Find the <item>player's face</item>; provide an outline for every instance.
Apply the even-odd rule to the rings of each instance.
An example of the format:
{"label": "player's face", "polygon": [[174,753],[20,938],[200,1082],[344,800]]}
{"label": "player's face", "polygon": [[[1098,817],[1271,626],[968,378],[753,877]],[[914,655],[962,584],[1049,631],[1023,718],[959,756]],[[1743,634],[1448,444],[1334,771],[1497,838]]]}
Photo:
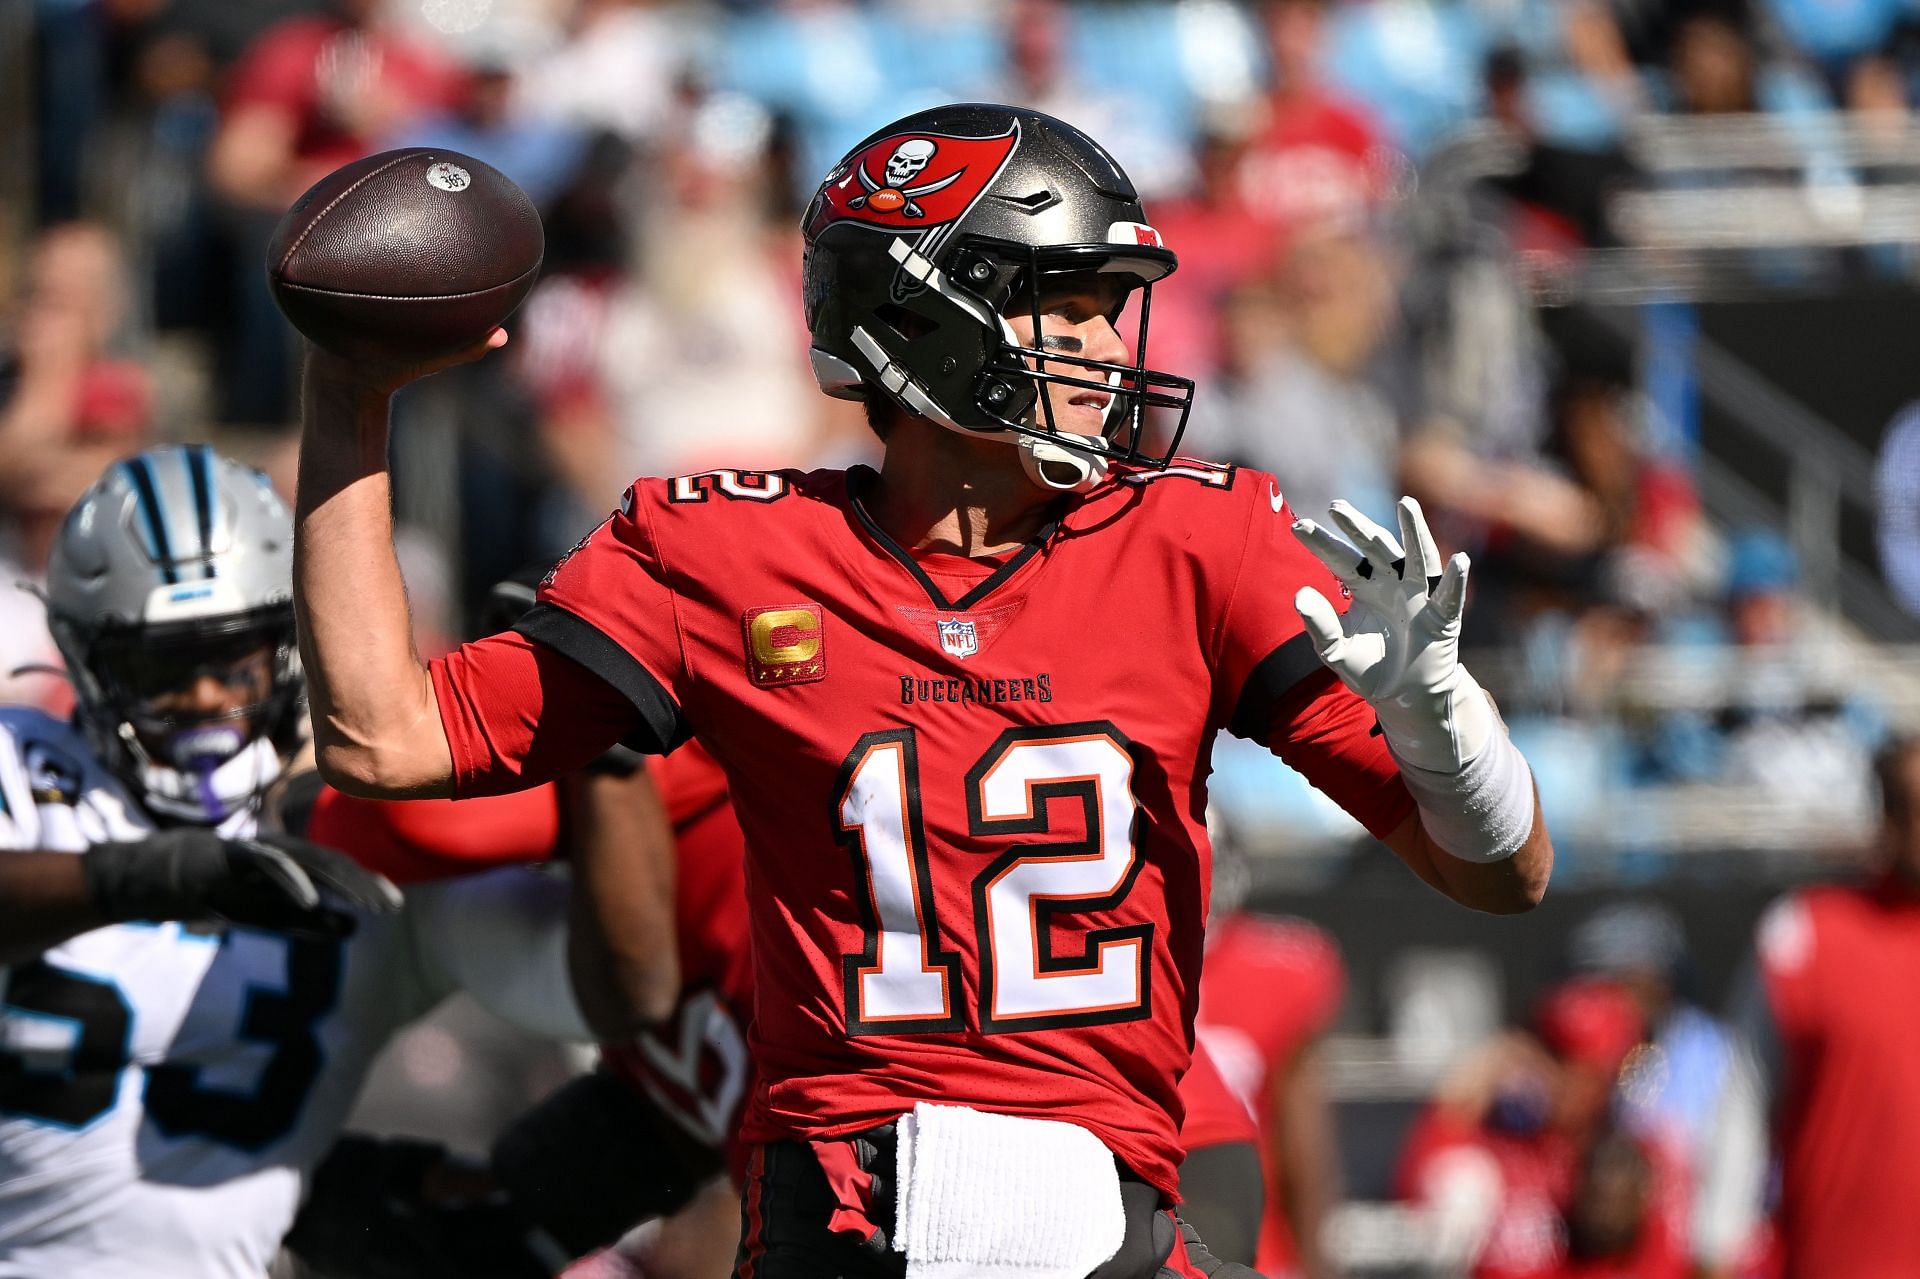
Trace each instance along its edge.
{"label": "player's face", "polygon": [[256,634],[143,647],[120,657],[116,663],[118,682],[137,702],[136,724],[149,750],[167,750],[167,742],[151,739],[168,736],[171,728],[231,719],[267,701],[272,694],[276,647]]}
{"label": "player's face", "polygon": [[[1040,327],[1036,336],[1032,306],[1025,290],[1018,290],[1006,320],[1022,345],[1092,360],[1125,363],[1130,357],[1114,323],[1125,305],[1129,288],[1119,277],[1086,272],[1047,277],[1042,281],[1038,302]],[[1097,437],[1103,435],[1112,392],[1081,387],[1046,384],[1044,388],[1055,429],[1066,433]],[[1097,379],[1095,372],[1075,365],[1058,365],[1050,371],[1084,379]],[[1044,410],[1036,410],[1035,423],[1045,428],[1048,420]]]}

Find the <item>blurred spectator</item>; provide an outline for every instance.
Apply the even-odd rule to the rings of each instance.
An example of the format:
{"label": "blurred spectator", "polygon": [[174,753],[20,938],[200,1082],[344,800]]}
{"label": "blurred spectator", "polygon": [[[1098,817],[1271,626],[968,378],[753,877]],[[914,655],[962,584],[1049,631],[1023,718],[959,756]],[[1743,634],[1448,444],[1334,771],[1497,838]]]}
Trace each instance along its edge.
{"label": "blurred spectator", "polygon": [[1527,623],[1542,610],[1565,612],[1585,625],[1578,659],[1586,682],[1604,690],[1665,608],[1685,601],[1693,581],[1704,574],[1704,531],[1697,497],[1686,469],[1652,451],[1640,415],[1646,410],[1621,371],[1600,368],[1564,374],[1551,397],[1552,434],[1544,458],[1500,461],[1475,456],[1460,433],[1442,428],[1423,431],[1402,456],[1407,489],[1478,534],[1485,562],[1496,571],[1480,578],[1482,592],[1494,592],[1474,625],[1480,633]]}
{"label": "blurred spectator", "polygon": [[1609,219],[1608,201],[1633,173],[1632,167],[1615,145],[1573,146],[1543,136],[1537,103],[1529,93],[1530,74],[1520,50],[1510,46],[1495,50],[1488,58],[1484,72],[1489,120],[1524,148],[1522,164],[1491,179],[1489,185],[1512,202],[1507,212],[1507,234],[1517,253],[1563,258],[1582,247],[1615,247],[1620,241]]}
{"label": "blurred spectator", "polygon": [[1270,62],[1271,86],[1265,125],[1242,161],[1239,182],[1241,196],[1253,213],[1285,231],[1331,222],[1355,227],[1389,191],[1396,161],[1366,107],[1325,84],[1322,79],[1327,0],[1264,0],[1263,15]]}
{"label": "blurred spectator", "polygon": [[1739,1273],[1740,1250],[1763,1212],[1769,1142],[1779,1162],[1777,1227],[1785,1275],[1885,1279],[1920,1273],[1920,1119],[1920,1018],[1913,1013],[1920,962],[1920,744],[1905,738],[1892,744],[1874,761],[1883,812],[1873,876],[1863,884],[1814,888],[1790,895],[1772,906],[1755,933],[1755,960],[1733,1006],[1742,1049],[1734,1087],[1728,1088],[1696,1219],[1697,1247],[1716,1279]]}
{"label": "blurred spectator", "polygon": [[1337,1017],[1344,993],[1345,972],[1337,947],[1326,933],[1304,920],[1258,916],[1244,909],[1249,870],[1228,839],[1216,839],[1213,894],[1206,937],[1206,960],[1196,1032],[1231,1089],[1245,1101],[1260,1123],[1266,1201],[1255,1267],[1273,1279],[1320,1279],[1333,1273],[1320,1237],[1327,1210],[1338,1198],[1340,1177],[1332,1114],[1319,1057],[1318,1042]]}
{"label": "blurred spectator", "polygon": [[1584,920],[1569,939],[1568,956],[1573,973],[1616,981],[1635,999],[1649,1032],[1649,1043],[1637,1058],[1622,1099],[1622,1123],[1638,1137],[1662,1143],[1682,1156],[1689,1176],[1697,1174],[1732,1062],[1732,1047],[1726,1027],[1691,998],[1691,968],[1683,924],[1670,908],[1653,901],[1626,901],[1602,909]]}
{"label": "blurred spectator", "polygon": [[250,45],[233,68],[226,91],[222,123],[208,163],[215,188],[237,204],[280,212],[311,184],[330,171],[374,150],[378,142],[425,115],[454,108],[463,86],[458,68],[440,52],[395,32],[380,20],[385,0],[331,0],[322,14],[291,18],[269,29]]}
{"label": "blurred spectator", "polygon": [[560,193],[585,154],[588,139],[579,129],[556,121],[531,118],[524,111],[515,111],[512,98],[514,79],[510,65],[496,53],[470,64],[465,87],[453,112],[424,119],[381,141],[381,147],[432,146],[454,150],[488,163],[515,181],[539,207],[545,208]]}
{"label": "blurred spectator", "polygon": [[51,226],[36,238],[27,260],[24,295],[15,313],[12,341],[0,350],[0,692],[6,699],[62,710],[71,702],[65,682],[38,674],[13,675],[19,667],[58,663],[38,596],[16,588],[16,582],[38,583],[53,536],[67,509],[110,463],[148,443],[152,409],[152,384],[146,368],[119,352],[127,315],[129,281],[120,245],[106,228],[88,222]]}
{"label": "blurred spectator", "polygon": [[1293,236],[1274,288],[1247,287],[1231,294],[1224,309],[1224,363],[1207,399],[1197,404],[1188,447],[1193,453],[1267,469],[1277,476],[1293,509],[1303,515],[1322,515],[1331,499],[1343,498],[1377,517],[1391,508],[1398,430],[1390,404],[1370,379],[1392,316],[1392,280],[1382,252],[1366,234],[1330,223]]}
{"label": "blurred spectator", "polygon": [[92,223],[69,223],[42,232],[29,255],[25,296],[20,308],[11,350],[0,354],[0,394],[0,494],[21,565],[36,574],[43,565],[53,532],[66,509],[112,460],[138,450],[146,441],[151,419],[152,382],[144,366],[115,352],[127,316],[128,280],[120,246],[108,229]]}
{"label": "blurred spectator", "polygon": [[1069,122],[1102,139],[1152,210],[1157,197],[1192,185],[1193,160],[1185,139],[1166,130],[1155,111],[1144,108],[1134,95],[1108,87],[1107,77],[1079,74],[1085,64],[1072,58],[1073,9],[1062,0],[1008,0],[1004,27],[1008,78],[989,99],[1029,107]]}
{"label": "blurred spectator", "polygon": [[1660,1149],[1622,1130],[1612,1113],[1620,1073],[1644,1038],[1645,1024],[1628,992],[1611,983],[1587,979],[1567,983],[1548,992],[1535,1009],[1533,1035],[1513,1033],[1489,1044],[1441,1087],[1435,1102],[1410,1135],[1400,1174],[1401,1193],[1426,1211],[1437,1264],[1463,1264],[1476,1279],[1678,1279],[1687,1274],[1684,1181]]}
{"label": "blurred spectator", "polygon": [[457,67],[434,49],[394,31],[380,19],[384,0],[330,0],[323,13],[290,18],[263,32],[243,53],[229,75],[219,128],[208,154],[209,180],[231,215],[230,327],[220,348],[221,419],[232,422],[276,425],[289,417],[293,335],[272,304],[262,269],[265,246],[283,210],[307,188],[330,171],[375,150],[379,142],[426,115],[453,109],[463,84]]}
{"label": "blurred spectator", "polygon": [[1747,35],[1736,22],[1720,14],[1705,12],[1693,15],[1681,23],[1669,58],[1675,110],[1700,115],[1747,113],[1758,109],[1756,53]]}
{"label": "blurred spectator", "polygon": [[799,248],[780,185],[766,180],[774,137],[772,121],[759,105],[735,95],[717,95],[697,104],[684,128],[673,132],[636,195],[638,237],[631,250],[633,269],[608,261],[544,280],[528,306],[521,366],[542,409],[544,444],[585,510],[605,511],[635,474],[683,474],[715,465],[749,469],[806,463],[822,445],[823,412],[804,354],[807,348],[798,290]]}
{"label": "blurred spectator", "polygon": [[[1715,646],[1697,649],[1698,684],[1715,692],[1707,710],[1676,712],[1662,718],[1650,748],[1652,780],[1721,782],[1757,788],[1772,798],[1830,815],[1836,834],[1867,825],[1872,804],[1869,762],[1883,730],[1880,714],[1860,698],[1836,662],[1837,637],[1822,635],[1799,596],[1797,559],[1782,537],[1769,529],[1738,533],[1730,542],[1720,616],[1695,620],[1691,629],[1671,628],[1683,638],[1709,640]],[[1678,656],[1690,660],[1697,650],[1682,648]]]}
{"label": "blurred spectator", "polygon": [[684,37],[658,0],[577,0],[565,43],[523,69],[517,78],[515,107],[530,118],[587,132],[606,131],[632,146],[651,142],[670,119],[685,60]]}
{"label": "blurred spectator", "polygon": [[[1183,194],[1148,205],[1151,221],[1179,256],[1179,270],[1155,290],[1151,336],[1156,361],[1212,390],[1215,373],[1226,359],[1224,321],[1230,296],[1239,288],[1258,289],[1272,276],[1276,263],[1276,239],[1272,224],[1251,214],[1239,197],[1235,180],[1263,106],[1252,101],[1217,107],[1207,118],[1198,140],[1193,185]],[[1210,441],[1197,452],[1216,446]]]}

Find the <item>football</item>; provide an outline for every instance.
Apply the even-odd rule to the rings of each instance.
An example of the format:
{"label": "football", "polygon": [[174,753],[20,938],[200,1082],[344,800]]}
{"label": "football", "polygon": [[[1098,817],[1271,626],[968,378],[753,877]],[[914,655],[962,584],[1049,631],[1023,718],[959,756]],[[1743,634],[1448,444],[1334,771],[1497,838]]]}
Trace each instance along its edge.
{"label": "football", "polygon": [[531,289],[541,265],[545,239],[538,211],[523,191],[497,170],[475,159],[445,149],[407,148],[373,155],[343,166],[314,185],[284,214],[269,244],[267,268],[274,300],[295,327],[318,345],[347,358],[428,360],[471,346],[508,317]]}

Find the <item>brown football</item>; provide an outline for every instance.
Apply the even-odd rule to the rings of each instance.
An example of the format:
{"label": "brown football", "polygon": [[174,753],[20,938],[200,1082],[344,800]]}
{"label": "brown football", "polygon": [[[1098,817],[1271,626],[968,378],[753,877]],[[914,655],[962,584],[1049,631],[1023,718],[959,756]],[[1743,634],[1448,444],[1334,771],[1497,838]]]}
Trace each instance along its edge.
{"label": "brown football", "polygon": [[275,301],[295,327],[317,344],[345,357],[426,360],[471,346],[508,317],[532,288],[542,260],[545,236],[536,208],[512,180],[478,160],[445,149],[409,148],[369,156],[340,168],[314,185],[283,216],[268,247],[267,270]]}

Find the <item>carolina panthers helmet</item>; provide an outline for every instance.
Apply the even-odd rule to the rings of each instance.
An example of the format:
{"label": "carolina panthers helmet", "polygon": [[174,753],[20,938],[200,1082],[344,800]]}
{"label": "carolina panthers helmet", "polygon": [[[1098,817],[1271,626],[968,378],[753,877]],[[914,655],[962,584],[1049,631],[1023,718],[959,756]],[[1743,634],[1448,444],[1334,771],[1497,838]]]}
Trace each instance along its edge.
{"label": "carolina panthers helmet", "polygon": [[[1027,109],[974,103],[937,107],[899,119],[860,143],[827,176],[805,214],[804,298],[816,378],[826,393],[851,400],[885,393],[909,413],[963,433],[1001,436],[1020,447],[1028,474],[1045,487],[1081,491],[1097,483],[1113,460],[1162,468],[1171,459],[1187,420],[1193,382],[1149,367],[1145,361],[1152,285],[1175,270],[1176,258],[1147,220],[1133,184],[1100,145],[1066,122]],[[1003,316],[1029,306],[1039,333],[1041,287],[1048,276],[1084,272],[1110,275],[1140,296],[1131,365],[1019,345]],[[1060,432],[1042,385],[1048,384],[1111,393],[1102,437]],[[1165,452],[1147,453],[1144,438],[1148,408],[1176,413]]]}
{"label": "carolina panthers helmet", "polygon": [[[50,628],[76,688],[80,724],[100,756],[156,816],[214,825],[256,799],[278,775],[304,729],[304,681],[298,658],[291,591],[292,517],[264,474],[220,456],[204,445],[156,447],[110,467],[68,512],[52,548],[46,590]],[[265,649],[271,668],[264,698],[223,714],[197,715],[163,711],[153,701],[207,672],[217,675]]]}

